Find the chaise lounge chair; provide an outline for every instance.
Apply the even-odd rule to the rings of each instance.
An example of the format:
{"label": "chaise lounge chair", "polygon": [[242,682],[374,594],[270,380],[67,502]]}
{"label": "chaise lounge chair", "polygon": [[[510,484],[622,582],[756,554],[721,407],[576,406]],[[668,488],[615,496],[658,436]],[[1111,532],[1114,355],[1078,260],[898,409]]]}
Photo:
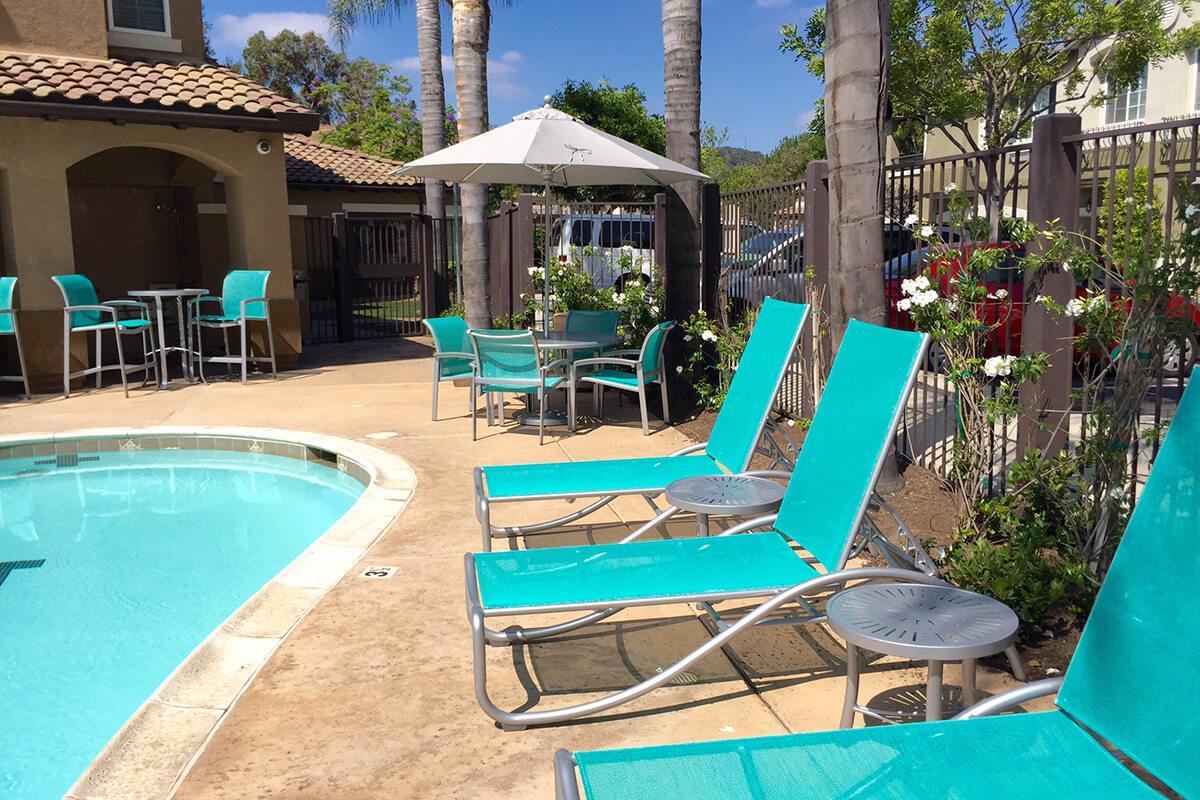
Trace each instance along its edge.
{"label": "chaise lounge chair", "polygon": [[[1124,765],[1103,741],[1137,765],[1140,771],[1184,798],[1200,798],[1200,771],[1194,761],[1200,726],[1192,701],[1200,690],[1200,673],[1194,662],[1200,647],[1200,621],[1193,606],[1200,568],[1192,547],[1200,521],[1200,370],[1194,371],[1064,678],[1036,682],[987,699],[948,721],[607,751],[555,754],[558,800],[672,800],[764,800],[846,798],[1147,798],[1163,797]],[[1023,702],[1057,692],[1056,711],[992,716]]]}
{"label": "chaise lounge chair", "polygon": [[[762,435],[775,396],[791,359],[809,307],[768,298],[763,305],[708,442],[691,446],[665,456],[624,459],[479,467],[475,469],[476,511],[482,529],[482,550],[490,551],[492,539],[543,532],[579,520],[608,504],[619,495],[643,495],[657,514],[660,510],[651,499],[677,479],[694,476],[741,472],[747,469]],[[598,499],[576,512],[548,521],[509,527],[491,525],[491,504],[552,499],[574,500],[594,497]]]}
{"label": "chaise lounge chair", "polygon": [[[468,614],[473,632],[476,698],[486,713],[509,729],[558,722],[603,711],[636,698],[664,684],[786,604],[799,605],[799,615],[787,618],[794,624],[807,624],[825,619],[807,600],[849,580],[892,579],[941,584],[915,540],[891,545],[876,527],[863,524],[871,493],[886,457],[928,344],[927,335],[850,322],[778,513],[735,525],[718,536],[471,554],[465,557]],[[498,708],[487,695],[486,644],[520,644],[585,627],[629,607],[698,603],[713,619],[720,632],[682,659],[652,677],[622,691],[582,704],[553,710],[510,712]],[[868,544],[878,551],[914,550],[909,566],[925,565],[926,572],[894,566],[843,570],[850,556]],[[581,611],[589,613],[570,621],[537,628],[488,629],[488,618]],[[768,599],[732,624],[721,618],[713,605],[723,601],[759,597]],[[802,558],[790,544],[799,544],[812,558]],[[770,525],[772,530],[754,533],[745,531]]]}

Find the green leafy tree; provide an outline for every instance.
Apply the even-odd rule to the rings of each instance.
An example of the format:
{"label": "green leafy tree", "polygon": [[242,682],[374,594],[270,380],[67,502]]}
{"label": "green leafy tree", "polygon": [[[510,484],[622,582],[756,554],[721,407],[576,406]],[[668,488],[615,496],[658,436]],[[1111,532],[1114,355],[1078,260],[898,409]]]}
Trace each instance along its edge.
{"label": "green leafy tree", "polygon": [[243,51],[241,61],[230,66],[256,82],[287,98],[303,103],[320,115],[322,122],[331,122],[332,109],[325,103],[327,93],[320,92],[323,86],[338,82],[347,68],[346,58],[329,47],[322,37],[311,32],[300,35],[286,28],[274,37],[269,37],[261,30],[250,37]]}
{"label": "green leafy tree", "polygon": [[646,109],[646,94],[633,83],[619,88],[604,78],[594,84],[588,81],[567,81],[551,96],[551,104],[556,108],[577,117],[587,124],[661,155],[665,153],[665,124],[662,116],[651,113]]}
{"label": "green leafy tree", "polygon": [[[891,58],[889,92],[891,133],[905,124],[941,131],[962,153],[998,148],[1027,133],[1034,118],[1044,110],[1047,93],[1054,87],[1058,109],[1101,104],[1110,96],[1098,90],[1104,78],[1109,92],[1121,90],[1137,80],[1145,66],[1189,51],[1200,38],[1194,28],[1167,32],[1161,24],[1162,4],[1156,0],[1117,3],[1110,0],[893,0],[890,15]],[[783,25],[781,49],[804,61],[812,75],[825,77],[825,9],[817,9],[803,25]],[[999,180],[999,158],[981,159],[979,182],[993,235],[997,235],[1006,187]],[[1113,42],[1085,62],[1080,59],[1093,43]]]}
{"label": "green leafy tree", "polygon": [[1118,170],[1114,176],[1103,185],[1098,211],[1099,224],[1097,237],[1105,252],[1110,253],[1110,259],[1123,265],[1139,266],[1148,261],[1158,259],[1161,255],[1164,242],[1163,225],[1163,203],[1156,188],[1151,187],[1146,167],[1137,167],[1134,172],[1132,191],[1129,185],[1129,172],[1124,169]]}
{"label": "green leafy tree", "polygon": [[393,76],[387,66],[364,59],[350,61],[339,81],[320,86],[315,94],[318,102],[328,108],[335,127],[323,136],[323,141],[339,146],[351,148],[372,154],[405,161],[421,157],[421,126],[414,102],[410,97],[411,85],[405,76]]}

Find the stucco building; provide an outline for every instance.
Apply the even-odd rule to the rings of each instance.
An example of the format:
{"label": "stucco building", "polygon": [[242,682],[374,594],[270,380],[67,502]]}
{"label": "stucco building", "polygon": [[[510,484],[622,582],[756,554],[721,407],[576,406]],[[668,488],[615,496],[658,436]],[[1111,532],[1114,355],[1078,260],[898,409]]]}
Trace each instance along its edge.
{"label": "stucco building", "polygon": [[[341,212],[397,213],[418,210],[422,195],[414,180],[388,176],[398,163],[324,145],[306,137],[318,128],[318,118],[307,109],[221,66],[205,63],[200,0],[4,0],[0,16],[0,274],[18,276],[19,313],[30,377],[35,386],[61,386],[61,297],[49,276],[75,272],[91,277],[103,299],[123,296],[132,288],[196,285],[218,292],[223,275],[230,268],[269,269],[277,353],[286,368],[302,348],[304,310],[294,288],[293,271],[304,271],[304,217]],[[81,362],[89,356],[82,338],[72,343],[72,359]]]}

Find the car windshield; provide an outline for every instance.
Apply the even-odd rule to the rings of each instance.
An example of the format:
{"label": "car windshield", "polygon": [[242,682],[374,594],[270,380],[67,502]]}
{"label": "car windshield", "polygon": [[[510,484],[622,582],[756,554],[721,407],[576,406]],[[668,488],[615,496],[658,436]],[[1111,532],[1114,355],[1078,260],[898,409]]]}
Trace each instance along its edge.
{"label": "car windshield", "polygon": [[797,234],[797,229],[781,229],[783,230],[767,231],[755,235],[744,241],[739,249],[740,258],[744,259],[762,256]]}
{"label": "car windshield", "polygon": [[628,246],[638,249],[652,250],[654,246],[654,233],[653,222],[649,220],[618,219],[602,221],[600,229],[598,246],[602,248],[614,248]]}

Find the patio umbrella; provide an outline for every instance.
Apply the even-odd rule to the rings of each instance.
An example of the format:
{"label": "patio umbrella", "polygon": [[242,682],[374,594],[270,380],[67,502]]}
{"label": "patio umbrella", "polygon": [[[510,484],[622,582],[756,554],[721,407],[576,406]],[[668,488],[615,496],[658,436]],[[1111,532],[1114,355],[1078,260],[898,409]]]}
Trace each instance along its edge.
{"label": "patio umbrella", "polygon": [[548,96],[544,106],[515,116],[512,122],[410,162],[395,173],[462,183],[543,184],[545,191],[544,216],[545,230],[543,292],[543,330],[549,331],[550,219],[550,196],[552,187],[600,185],[664,185],[707,178],[704,174],[595,128],[550,106]]}

